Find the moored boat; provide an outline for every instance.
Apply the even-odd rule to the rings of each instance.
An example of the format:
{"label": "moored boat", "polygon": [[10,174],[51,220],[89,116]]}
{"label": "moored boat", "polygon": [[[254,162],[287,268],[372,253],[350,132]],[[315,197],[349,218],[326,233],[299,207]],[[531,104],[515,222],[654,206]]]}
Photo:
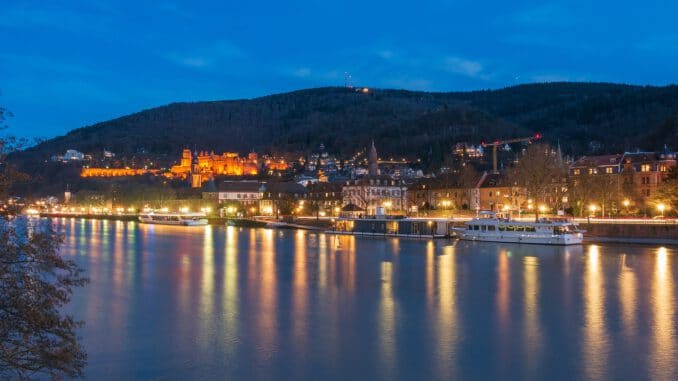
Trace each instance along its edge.
{"label": "moored boat", "polygon": [[205,213],[197,212],[178,213],[166,212],[149,212],[139,215],[140,222],[148,224],[174,225],[181,226],[203,226],[209,224]]}
{"label": "moored boat", "polygon": [[386,236],[420,238],[442,238],[449,237],[452,231],[452,220],[441,218],[400,218],[380,215],[382,216],[370,216],[359,218],[340,218],[334,221],[332,229],[327,231],[328,233],[357,235],[364,236]]}
{"label": "moored boat", "polygon": [[563,218],[542,218],[532,221],[513,220],[509,218],[505,218],[494,212],[484,211],[479,213],[478,217],[468,221],[464,227],[454,229],[460,239],[466,240],[513,243],[522,243],[556,245],[572,245],[581,244],[583,239],[583,233],[573,221]]}

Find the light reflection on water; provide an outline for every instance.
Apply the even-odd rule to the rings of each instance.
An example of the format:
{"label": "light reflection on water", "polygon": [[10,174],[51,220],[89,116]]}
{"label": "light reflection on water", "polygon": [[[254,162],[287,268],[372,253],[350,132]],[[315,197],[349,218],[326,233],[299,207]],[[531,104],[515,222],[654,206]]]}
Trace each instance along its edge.
{"label": "light reflection on water", "polygon": [[543,379],[676,378],[677,338],[675,248],[599,245],[569,248],[460,242],[395,239],[369,239],[294,231],[216,227],[192,228],[141,225],[131,222],[95,221],[64,219],[55,221],[65,235],[64,254],[72,257],[84,267],[92,282],[77,292],[68,310],[87,323],[81,334],[89,354],[88,379],[327,379]]}

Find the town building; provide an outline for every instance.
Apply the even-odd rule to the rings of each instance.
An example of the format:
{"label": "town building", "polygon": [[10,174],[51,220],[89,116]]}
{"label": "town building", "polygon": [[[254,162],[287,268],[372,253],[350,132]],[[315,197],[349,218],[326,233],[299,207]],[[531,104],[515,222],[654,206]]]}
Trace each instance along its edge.
{"label": "town building", "polygon": [[379,176],[378,155],[373,141],[368,154],[368,175],[359,179],[346,181],[342,189],[342,197],[344,206],[351,204],[365,210],[368,215],[375,215],[378,207],[383,207],[387,213],[398,213],[403,214],[407,213],[407,187],[403,180],[398,179],[394,179],[388,176]]}
{"label": "town building", "polygon": [[387,213],[406,213],[408,204],[408,192],[406,184],[403,180],[395,179],[385,176],[368,176],[355,180],[351,180],[346,182],[342,189],[343,205],[353,204],[366,211],[368,215],[375,215],[377,207],[384,207]]}
{"label": "town building", "polygon": [[[628,152],[623,154],[619,154],[592,156],[585,156],[572,163],[569,170],[571,187],[570,198],[584,204],[602,203],[606,205],[610,211],[619,210],[621,200],[632,201],[643,206],[666,178],[670,169],[676,166],[676,157],[675,153],[666,152],[662,153],[650,152]],[[605,205],[599,205],[602,209]]]}
{"label": "town building", "polygon": [[86,159],[86,155],[83,153],[74,149],[68,149],[64,155],[55,155],[51,156],[50,160],[54,162],[62,162],[66,163],[71,162],[81,162]]}
{"label": "town building", "polygon": [[229,203],[238,203],[245,207],[258,206],[259,202],[262,198],[265,189],[264,184],[258,181],[251,180],[237,181],[224,181],[220,182],[214,187],[207,189],[209,184],[213,184],[213,180],[206,184],[202,194],[204,199],[214,200],[220,204]]}
{"label": "town building", "polygon": [[321,182],[319,183],[311,184],[307,186],[307,199],[317,211],[324,215],[332,215],[337,216],[341,210],[343,201],[342,194],[342,183],[335,183]]}
{"label": "town building", "polygon": [[259,210],[262,215],[275,215],[304,214],[308,210],[304,210],[307,197],[308,191],[305,187],[295,182],[271,182],[264,185],[263,193],[259,205]]}
{"label": "town building", "polygon": [[656,192],[660,185],[666,178],[670,170],[676,166],[676,155],[672,153],[638,152],[633,153],[625,153],[621,159],[620,170],[622,179],[621,183],[623,188],[631,188],[633,192],[633,196],[640,197],[644,202]]}

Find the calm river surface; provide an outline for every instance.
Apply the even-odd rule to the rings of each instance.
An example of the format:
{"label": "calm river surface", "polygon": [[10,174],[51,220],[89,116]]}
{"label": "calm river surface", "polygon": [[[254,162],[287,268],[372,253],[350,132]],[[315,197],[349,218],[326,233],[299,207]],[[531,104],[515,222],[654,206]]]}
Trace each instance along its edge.
{"label": "calm river surface", "polygon": [[89,356],[87,379],[134,380],[304,380],[597,379],[674,379],[678,378],[677,248],[619,245],[587,245],[567,248],[530,245],[358,238],[289,230],[151,226],[128,222],[62,219],[54,221],[65,235],[64,254],[75,259],[85,270],[92,282],[77,292],[67,310],[87,323],[80,333]]}

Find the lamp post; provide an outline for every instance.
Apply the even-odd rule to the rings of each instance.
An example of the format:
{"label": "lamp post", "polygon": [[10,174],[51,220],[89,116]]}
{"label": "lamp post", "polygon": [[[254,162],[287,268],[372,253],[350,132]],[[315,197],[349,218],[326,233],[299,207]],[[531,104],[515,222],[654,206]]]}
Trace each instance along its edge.
{"label": "lamp post", "polygon": [[628,214],[628,208],[630,204],[630,201],[628,199],[624,199],[622,202],[623,205],[625,209],[627,216]]}
{"label": "lamp post", "polygon": [[664,212],[666,208],[666,205],[662,203],[661,203],[657,205],[657,209],[660,211],[662,219],[664,216]]}
{"label": "lamp post", "polygon": [[590,224],[590,220],[591,214],[595,219],[595,215],[597,208],[597,206],[593,204],[592,203],[589,207],[589,209],[591,213],[589,215],[589,222]]}

